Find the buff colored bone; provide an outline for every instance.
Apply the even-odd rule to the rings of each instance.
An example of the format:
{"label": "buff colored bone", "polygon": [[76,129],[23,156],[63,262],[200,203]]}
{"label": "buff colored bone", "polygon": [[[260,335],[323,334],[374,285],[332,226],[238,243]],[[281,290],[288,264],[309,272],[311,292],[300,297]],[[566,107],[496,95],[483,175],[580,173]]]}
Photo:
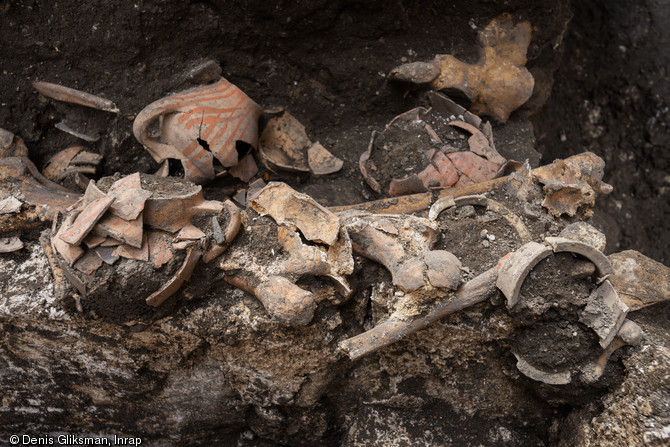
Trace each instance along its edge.
{"label": "buff colored bone", "polygon": [[511,113],[528,100],[533,92],[534,80],[529,71],[525,68],[526,54],[531,38],[531,25],[527,22],[521,22],[515,25],[510,14],[504,14],[493,20],[484,30],[479,33],[479,38],[482,48],[479,61],[475,64],[467,64],[450,55],[437,55],[432,62],[419,62],[404,64],[392,70],[389,75],[389,79],[417,84],[427,84],[435,90],[455,88],[464,93],[472,102],[471,108],[475,113],[488,115],[501,122],[505,122]]}
{"label": "buff colored bone", "polygon": [[[272,261],[261,263],[249,258],[244,247],[233,247],[232,252],[220,263],[220,268],[226,272],[226,281],[256,296],[263,304],[267,312],[275,319],[289,325],[304,325],[310,322],[316,308],[316,299],[312,293],[297,286],[295,282],[305,275],[326,276],[333,280],[339,292],[347,299],[351,294],[352,290],[345,277],[353,272],[352,243],[347,232],[340,228],[339,217],[321,206],[308,196],[298,193],[288,186],[280,183],[271,183],[254,196],[250,203],[254,209],[273,218],[277,224],[278,253],[273,252]],[[251,225],[246,226],[249,233],[261,235],[268,233],[267,225]],[[326,245],[310,245],[303,243],[299,233],[307,239]]]}

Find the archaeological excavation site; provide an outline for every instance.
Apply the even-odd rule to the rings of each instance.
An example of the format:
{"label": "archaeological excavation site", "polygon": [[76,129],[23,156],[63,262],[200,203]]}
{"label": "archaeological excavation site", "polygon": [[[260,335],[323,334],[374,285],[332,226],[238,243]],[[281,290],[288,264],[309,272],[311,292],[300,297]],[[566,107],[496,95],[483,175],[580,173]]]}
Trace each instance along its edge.
{"label": "archaeological excavation site", "polygon": [[287,447],[670,446],[670,21],[670,1],[591,0],[359,1],[94,0],[88,1],[0,0],[0,445],[102,445]]}

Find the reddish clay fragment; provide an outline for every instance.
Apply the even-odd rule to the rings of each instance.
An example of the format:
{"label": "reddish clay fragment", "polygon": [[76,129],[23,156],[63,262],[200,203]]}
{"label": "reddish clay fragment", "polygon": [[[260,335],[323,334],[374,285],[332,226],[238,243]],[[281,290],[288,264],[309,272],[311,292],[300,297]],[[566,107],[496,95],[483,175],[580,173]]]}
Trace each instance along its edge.
{"label": "reddish clay fragment", "polygon": [[202,230],[191,224],[189,224],[184,226],[177,236],[177,241],[188,240],[198,240],[206,237],[206,234]]}
{"label": "reddish clay fragment", "polygon": [[54,250],[62,256],[69,266],[71,266],[84,254],[84,250],[79,246],[70,244],[61,239],[60,236],[64,230],[64,228],[71,226],[73,223],[75,218],[74,214],[70,214],[65,220],[56,234],[52,238],[52,243]]}
{"label": "reddish clay fragment", "polygon": [[106,237],[105,241],[101,243],[101,245],[99,246],[106,247],[115,247],[122,244],[122,242],[113,238],[114,237]]}
{"label": "reddish clay fragment", "polygon": [[472,152],[483,157],[500,166],[506,162],[507,160],[498,153],[490,144],[490,142],[486,135],[477,128],[467,123],[459,121],[451,121],[449,125],[466,130],[471,133],[471,136],[468,140],[469,147]]}
{"label": "reddish clay fragment", "polygon": [[86,206],[78,215],[71,227],[66,227],[59,237],[66,242],[73,245],[77,245],[81,243],[111,205],[114,199],[106,197],[95,201]]}
{"label": "reddish clay fragment", "polygon": [[47,97],[60,101],[77,104],[97,109],[114,113],[119,113],[119,110],[112,101],[84,92],[56,84],[34,81],[33,85],[39,93]]}
{"label": "reddish clay fragment", "polygon": [[171,235],[160,231],[147,231],[146,234],[149,250],[149,259],[155,268],[159,268],[173,258],[173,253],[170,244]]}
{"label": "reddish clay fragment", "polygon": [[108,236],[125,243],[136,248],[140,248],[142,244],[143,223],[142,214],[136,219],[128,221],[107,212],[107,215],[100,220],[94,228],[94,232],[99,235]]}
{"label": "reddish clay fragment", "polygon": [[90,249],[97,247],[106,241],[106,237],[98,235],[91,233],[89,233],[85,239],[84,237],[83,243]]}
{"label": "reddish clay fragment", "polygon": [[146,236],[143,236],[141,247],[138,248],[127,245],[119,245],[116,249],[115,254],[124,258],[137,260],[147,262],[149,259],[149,248]]}
{"label": "reddish clay fragment", "polygon": [[165,284],[163,288],[146,298],[146,303],[151,306],[158,307],[166,300],[180,289],[183,283],[189,281],[195,267],[201,255],[201,251],[195,247],[190,247],[187,252],[186,257],[183,264],[176,274]]}
{"label": "reddish clay fragment", "polygon": [[241,227],[241,214],[239,208],[229,200],[225,200],[224,206],[229,215],[229,222],[224,233],[224,240],[223,244],[215,244],[203,257],[203,261],[207,263],[219,256],[224,252],[236,237]]}
{"label": "reddish clay fragment", "polygon": [[184,186],[183,191],[173,193],[173,194],[157,196],[155,193],[145,202],[145,208],[143,212],[145,224],[154,228],[173,233],[178,231],[186,225],[190,223],[192,218],[196,215],[202,213],[219,214],[223,209],[223,204],[218,201],[208,201],[204,199],[201,186],[191,185],[190,187]]}
{"label": "reddish clay fragment", "polygon": [[102,264],[103,260],[98,256],[96,252],[91,250],[85,254],[74,264],[74,268],[75,268],[86,275],[93,275]]}
{"label": "reddish clay fragment", "polygon": [[244,182],[248,182],[252,178],[258,173],[258,167],[251,153],[250,153],[243,157],[237,165],[230,168],[229,173],[234,177],[238,178]]}
{"label": "reddish clay fragment", "polygon": [[47,163],[42,173],[49,179],[56,181],[64,177],[62,173],[65,173],[71,161],[77,154],[85,149],[83,146],[74,146],[65,149],[55,154]]}

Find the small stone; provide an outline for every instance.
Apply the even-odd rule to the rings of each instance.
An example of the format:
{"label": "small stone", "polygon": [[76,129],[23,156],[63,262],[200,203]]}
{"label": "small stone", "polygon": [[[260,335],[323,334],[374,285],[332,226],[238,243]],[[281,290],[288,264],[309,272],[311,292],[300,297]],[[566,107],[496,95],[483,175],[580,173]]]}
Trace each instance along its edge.
{"label": "small stone", "polygon": [[525,203],[527,204],[524,204],[524,214],[529,218],[534,220],[539,218],[540,216],[541,210],[537,207],[529,203]]}
{"label": "small stone", "polygon": [[579,221],[571,224],[567,226],[560,232],[559,236],[569,239],[586,243],[601,251],[604,251],[606,246],[606,236],[590,224]]}
{"label": "small stone", "polygon": [[487,239],[488,233],[489,232],[485,229],[481,231],[480,236],[481,239]]}
{"label": "small stone", "polygon": [[488,240],[492,242],[495,241],[496,237],[495,235],[489,234],[491,235],[487,235]]}
{"label": "small stone", "polygon": [[462,207],[460,212],[459,215],[460,218],[467,218],[472,217],[476,215],[476,212],[474,206],[470,205],[466,205]]}
{"label": "small stone", "polygon": [[489,240],[484,240],[483,242],[482,240],[482,244],[485,248],[489,248],[490,247],[490,243]]}
{"label": "small stone", "polygon": [[8,214],[17,213],[21,211],[22,202],[14,197],[9,197],[0,201],[0,214]]}
{"label": "small stone", "polygon": [[426,253],[424,259],[427,269],[427,277],[432,286],[452,290],[457,289],[461,281],[461,263],[459,259],[450,252],[443,250],[434,250]]}

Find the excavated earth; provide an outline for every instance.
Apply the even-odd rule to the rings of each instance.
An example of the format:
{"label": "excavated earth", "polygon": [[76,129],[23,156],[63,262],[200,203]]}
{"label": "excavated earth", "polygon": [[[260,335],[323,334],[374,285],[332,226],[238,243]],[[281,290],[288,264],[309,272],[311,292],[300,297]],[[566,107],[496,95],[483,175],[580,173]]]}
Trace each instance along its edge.
{"label": "excavated earth", "polygon": [[[513,350],[548,368],[571,366],[597,349],[597,339],[572,317],[571,306],[583,306],[596,278],[566,279],[565,255],[542,261],[522,291],[537,309],[558,297],[568,297],[566,306],[541,316],[507,311],[501,295],[448,317],[380,351],[353,362],[338,351],[337,344],[387,319],[395,295],[388,293],[391,275],[378,264],[355,256],[355,294],[344,303],[323,299],[310,326],[288,328],[271,319],[257,299],[225,283],[220,269],[201,264],[167,309],[149,320],[132,313],[134,283],[109,287],[108,294],[78,313],[72,292],[55,283],[39,237],[44,227],[6,235],[22,238],[25,248],[0,257],[0,439],[3,446],[11,435],[42,437],[63,435],[142,438],[143,445],[332,446],[369,446],[666,445],[670,439],[670,353],[669,304],[660,304],[628,314],[645,332],[641,346],[616,350],[602,378],[594,384],[544,385],[520,374]],[[311,141],[318,141],[345,162],[342,171],[322,177],[260,170],[274,181],[283,181],[327,206],[354,204],[379,198],[363,181],[357,165],[373,131],[381,132],[393,116],[426,104],[425,90],[387,82],[387,73],[401,63],[428,60],[436,54],[452,54],[470,64],[478,60],[477,32],[504,11],[533,25],[527,65],[536,80],[533,97],[504,124],[492,123],[501,154],[509,159],[524,153],[534,166],[589,150],[606,160],[605,181],[614,185],[614,193],[599,198],[591,223],[607,235],[607,254],[632,248],[667,265],[670,240],[670,51],[670,4],[663,0],[596,2],[540,1],[403,2],[326,0],[285,2],[189,1],[50,2],[41,0],[0,0],[0,125],[23,139],[39,169],[58,151],[82,141],[53,127],[63,120],[101,138],[88,149],[105,156],[97,176],[154,172],[158,166],[132,135],[132,120],[146,105],[168,94],[193,86],[186,73],[207,58],[220,64],[224,76],[265,109],[285,108],[305,126]],[[444,212],[436,222],[442,235],[434,248],[452,251],[462,262],[464,281],[494,266],[500,256],[521,246],[521,238],[499,213],[479,207],[460,207]],[[539,206],[539,188],[527,203],[503,186],[488,195],[521,216],[535,239],[557,234],[576,218],[553,218]],[[37,80],[61,84],[108,98],[120,108],[119,114],[84,109],[40,97],[30,83]],[[270,262],[275,233],[241,235],[238,240],[258,262]],[[206,199],[223,200],[245,186],[226,177],[204,187]],[[301,286],[325,295],[336,293],[321,279],[308,278]],[[127,261],[129,275],[140,284],[142,273]],[[408,172],[394,160],[388,160],[394,174]],[[113,310],[120,303],[128,303],[118,316]],[[467,106],[467,99],[455,93],[454,98]]]}

